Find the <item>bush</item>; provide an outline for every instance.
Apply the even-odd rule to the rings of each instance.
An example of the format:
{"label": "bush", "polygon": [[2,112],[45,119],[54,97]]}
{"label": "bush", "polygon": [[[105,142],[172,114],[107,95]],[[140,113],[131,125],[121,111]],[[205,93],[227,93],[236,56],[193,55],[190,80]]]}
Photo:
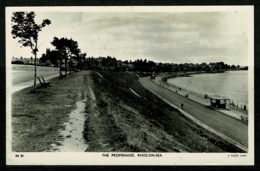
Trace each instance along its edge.
{"label": "bush", "polygon": [[24,64],[24,62],[22,61],[12,61],[12,64]]}

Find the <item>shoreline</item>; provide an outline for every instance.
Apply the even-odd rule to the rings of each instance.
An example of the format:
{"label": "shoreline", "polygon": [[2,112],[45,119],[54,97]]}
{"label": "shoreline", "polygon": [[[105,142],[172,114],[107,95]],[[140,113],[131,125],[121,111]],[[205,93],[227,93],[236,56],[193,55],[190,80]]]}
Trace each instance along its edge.
{"label": "shoreline", "polygon": [[[38,89],[36,94],[29,93],[30,87],[12,94],[12,111],[11,115],[12,121],[10,129],[13,131],[12,138],[12,150],[18,152],[36,152],[75,151],[82,150],[82,147],[73,149],[71,143],[76,145],[81,142],[79,135],[81,131],[86,143],[86,152],[112,151],[143,152],[141,151],[168,152],[241,152],[241,150],[234,146],[229,142],[223,139],[185,117],[181,114],[179,110],[170,106],[139,83],[139,78],[133,73],[124,73],[100,72],[100,74],[94,71],[83,71],[70,74],[63,78],[52,78],[50,87],[46,88]],[[248,126],[232,118],[228,118],[213,111],[207,113],[219,115],[232,125],[242,124],[241,132],[242,138],[238,137],[238,140],[244,142],[244,128]],[[185,102],[185,111],[191,109],[194,105],[200,107],[194,111],[194,116],[198,115],[199,110],[209,110],[198,104],[191,104],[181,97]],[[83,111],[83,100],[85,105],[82,118],[85,114],[85,119],[80,118],[72,119],[76,114],[81,115],[76,103],[80,101]],[[224,124],[228,133],[227,136],[233,137],[229,130],[234,128]],[[79,120],[82,127],[84,121],[84,131],[76,129]],[[213,127],[219,131],[219,126],[213,122],[206,118],[207,121],[214,124]],[[199,112],[203,115],[208,112]],[[88,103],[84,102],[87,97]]]}
{"label": "shoreline", "polygon": [[204,98],[205,94],[207,97],[217,95],[229,99],[229,104],[234,108],[235,108],[239,109],[243,111],[247,111],[248,113],[248,102],[244,102],[244,100],[240,101],[242,100],[236,99],[238,100],[228,97],[230,96],[215,94],[211,92],[206,92],[204,93],[199,90],[193,89],[187,89],[187,87],[180,86],[175,84],[168,83],[168,79],[173,79],[179,77],[192,77],[193,75],[202,74],[215,74],[233,71],[247,71],[249,70],[244,70],[240,69],[242,70],[227,70],[223,72],[193,72],[181,73],[177,73],[174,75],[170,74],[165,76],[156,75],[162,78],[159,80],[162,80],[164,82],[169,84],[169,85],[186,90],[186,91],[195,93],[203,96]]}
{"label": "shoreline", "polygon": [[[213,108],[203,105],[198,102],[193,100],[173,91],[168,89],[164,86],[157,84],[152,80],[148,76],[139,80],[141,84],[148,88],[153,92],[158,95],[166,102],[171,105],[177,106],[180,110],[178,111],[184,111],[188,114],[187,116],[191,115],[192,117],[197,119],[201,123],[202,123],[234,140],[243,146],[241,149],[247,148],[248,144],[247,138],[248,136],[247,134],[248,124],[237,119],[233,117],[227,115]],[[183,108],[181,104],[185,104]]]}
{"label": "shoreline", "polygon": [[[229,70],[213,71],[198,71],[182,72],[178,72],[170,74],[167,75],[162,78],[170,79],[168,78],[184,77],[191,77],[192,75],[205,74],[216,74],[223,73],[231,71],[247,71],[249,70],[245,70],[239,69],[241,70]],[[156,75],[157,76],[160,74]]]}
{"label": "shoreline", "polygon": [[[185,88],[177,86],[178,85],[171,84],[166,81],[162,81],[163,79],[163,77],[161,76],[157,76],[156,78],[152,80],[155,83],[177,94],[179,94],[199,103],[205,106],[209,106],[210,102],[209,98],[205,98],[204,94],[197,92],[185,89]],[[231,117],[241,120],[242,117],[248,118],[248,110],[246,111],[240,108],[235,106],[230,103],[227,103],[227,108],[225,109],[216,109],[220,112]],[[176,78],[175,76],[174,78]]]}

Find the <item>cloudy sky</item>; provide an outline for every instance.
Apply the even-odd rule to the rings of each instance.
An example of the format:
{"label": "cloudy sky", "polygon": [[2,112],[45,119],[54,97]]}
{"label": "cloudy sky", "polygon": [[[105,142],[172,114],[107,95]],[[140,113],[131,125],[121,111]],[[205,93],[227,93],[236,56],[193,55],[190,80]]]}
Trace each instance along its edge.
{"label": "cloudy sky", "polygon": [[[64,37],[71,38],[79,42],[79,48],[89,56],[97,57],[100,56],[113,56],[118,59],[125,60],[145,59],[157,62],[184,63],[195,63],[224,61],[226,63],[231,64],[248,65],[248,19],[246,13],[242,11],[218,12],[179,12],[175,13],[169,12],[160,13],[156,12],[148,12],[144,13],[140,12],[53,12],[36,12],[36,22],[40,24],[43,19],[50,19],[52,23],[44,28],[39,34],[39,56],[46,51],[46,48],[54,49],[50,43],[55,35],[58,38]],[[14,48],[12,52],[12,56],[32,56],[29,48],[21,48],[17,39],[11,39],[8,45]]]}

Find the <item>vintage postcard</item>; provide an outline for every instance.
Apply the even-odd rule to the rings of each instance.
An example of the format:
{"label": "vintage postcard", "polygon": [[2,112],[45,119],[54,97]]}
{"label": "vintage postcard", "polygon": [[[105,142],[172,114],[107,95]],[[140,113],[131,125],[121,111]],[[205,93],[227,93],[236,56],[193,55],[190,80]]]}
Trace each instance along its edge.
{"label": "vintage postcard", "polygon": [[6,96],[7,140],[6,153],[7,165],[158,165],[163,166],[182,165],[186,166],[195,165],[254,165],[254,18],[254,6],[152,6],[56,7],[6,7]]}

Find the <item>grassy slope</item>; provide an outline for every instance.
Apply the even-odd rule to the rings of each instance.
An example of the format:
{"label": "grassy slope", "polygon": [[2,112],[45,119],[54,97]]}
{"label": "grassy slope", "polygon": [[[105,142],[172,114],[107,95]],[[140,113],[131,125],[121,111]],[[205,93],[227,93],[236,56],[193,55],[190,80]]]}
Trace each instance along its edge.
{"label": "grassy slope", "polygon": [[[84,136],[89,144],[89,151],[141,151],[154,152],[161,151],[174,152],[183,151],[200,152],[204,151],[215,152],[222,151],[225,147],[220,148],[221,142],[204,130],[200,128],[179,114],[179,112],[170,107],[140,85],[137,80],[138,78],[135,74],[125,73],[117,73],[101,72],[105,79],[101,78],[94,73],[92,77],[94,84],[90,84],[86,71],[74,73],[62,79],[55,78],[51,80],[51,86],[45,89],[39,89],[36,94],[29,94],[30,88],[12,94],[12,145],[13,151],[26,152],[32,152],[49,151],[52,143],[58,142],[63,138],[59,136],[58,130],[65,128],[63,124],[68,120],[68,115],[75,107],[75,102],[84,98],[85,91],[92,85],[96,99],[92,101],[88,93],[88,102],[86,108],[86,122]],[[141,98],[132,93],[129,89],[130,87],[141,96]]]}
{"label": "grassy slope", "polygon": [[68,118],[68,114],[75,108],[75,104],[78,100],[83,99],[82,94],[85,88],[84,86],[85,76],[84,72],[80,72],[78,73],[74,73],[66,77],[61,79],[55,78],[50,81],[51,86],[45,89],[39,89],[36,94],[29,93],[31,88],[28,88],[21,91],[17,92],[12,95],[12,147],[13,151],[26,152],[33,152],[48,151],[50,147],[50,144],[55,143],[63,137],[59,137],[58,130],[64,128],[63,124]]}
{"label": "grassy slope", "polygon": [[[89,117],[86,121],[86,126],[85,137],[89,143],[89,147],[88,151],[148,151],[152,152],[161,151],[175,152],[180,151],[203,152],[220,152],[226,150],[234,150],[233,148],[224,144],[219,140],[208,132],[182,116],[179,112],[162,101],[140,85],[137,80],[138,78],[135,74],[127,73],[122,73],[100,72],[105,79],[101,78],[96,74],[93,78],[95,86],[94,89],[97,99],[98,113],[99,113],[98,117],[94,117],[91,115],[90,106],[86,106],[89,113]],[[141,96],[141,98],[133,94],[129,89],[130,87]],[[99,140],[101,136],[103,140]]]}

